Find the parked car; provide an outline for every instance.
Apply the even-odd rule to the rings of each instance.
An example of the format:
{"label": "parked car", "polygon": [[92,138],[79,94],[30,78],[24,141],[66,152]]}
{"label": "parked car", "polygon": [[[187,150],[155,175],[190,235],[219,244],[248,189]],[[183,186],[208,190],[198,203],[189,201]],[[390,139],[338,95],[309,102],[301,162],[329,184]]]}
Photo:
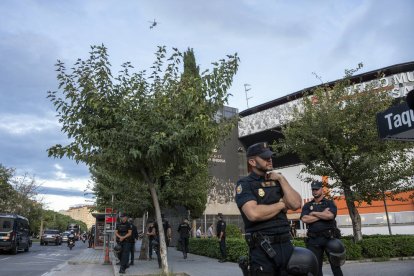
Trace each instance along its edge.
{"label": "parked car", "polygon": [[18,250],[23,250],[27,252],[31,246],[29,223],[28,219],[22,216],[15,214],[0,214],[0,250],[6,250],[13,254],[17,254]]}
{"label": "parked car", "polygon": [[62,236],[62,242],[67,243],[68,239],[68,235],[71,233],[68,231],[64,231],[66,232],[63,232],[61,236]]}
{"label": "parked car", "polygon": [[47,230],[45,230],[42,235],[40,241],[40,245],[48,245],[48,243],[53,243],[56,245],[61,245],[62,241],[62,238],[59,230],[49,229]]}

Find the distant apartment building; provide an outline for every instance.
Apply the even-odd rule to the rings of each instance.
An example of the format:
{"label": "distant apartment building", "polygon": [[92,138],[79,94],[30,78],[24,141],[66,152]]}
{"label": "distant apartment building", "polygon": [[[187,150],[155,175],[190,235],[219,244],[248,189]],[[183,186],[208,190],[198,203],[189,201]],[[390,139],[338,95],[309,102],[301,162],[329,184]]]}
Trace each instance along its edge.
{"label": "distant apartment building", "polygon": [[64,210],[59,212],[70,217],[75,220],[79,220],[85,223],[89,230],[95,223],[95,219],[92,215],[91,211],[93,206],[88,205],[84,205],[82,206],[70,207],[69,210]]}

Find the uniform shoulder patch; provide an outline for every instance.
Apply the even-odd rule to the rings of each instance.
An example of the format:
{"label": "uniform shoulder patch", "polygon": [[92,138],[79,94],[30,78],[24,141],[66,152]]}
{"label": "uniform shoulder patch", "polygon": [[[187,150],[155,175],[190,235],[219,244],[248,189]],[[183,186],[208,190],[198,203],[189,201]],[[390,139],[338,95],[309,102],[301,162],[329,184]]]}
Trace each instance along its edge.
{"label": "uniform shoulder patch", "polygon": [[236,188],[236,193],[239,194],[242,192],[242,186],[240,183]]}

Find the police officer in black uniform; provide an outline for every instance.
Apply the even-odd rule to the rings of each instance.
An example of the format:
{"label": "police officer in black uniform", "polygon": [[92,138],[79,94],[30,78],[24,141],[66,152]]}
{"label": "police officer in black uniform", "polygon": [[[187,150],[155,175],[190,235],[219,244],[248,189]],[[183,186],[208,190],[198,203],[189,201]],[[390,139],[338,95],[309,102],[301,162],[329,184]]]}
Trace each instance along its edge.
{"label": "police officer in black uniform", "polygon": [[125,213],[120,215],[121,222],[117,225],[115,233],[117,242],[121,245],[120,258],[120,269],[119,273],[121,274],[125,274],[125,270],[129,267],[128,263],[129,259],[130,248],[132,235],[132,227],[130,223],[128,222],[128,218]]}
{"label": "police officer in black uniform", "polygon": [[167,250],[170,244],[171,238],[171,227],[168,221],[165,217],[164,214],[161,214],[162,221],[163,225],[165,241],[166,241],[166,244]]}
{"label": "police officer in black uniform", "polygon": [[135,253],[135,241],[138,240],[138,233],[137,228],[133,223],[133,219],[131,218],[129,218],[128,221],[131,225],[132,229],[132,234],[130,239],[129,239],[131,244],[130,247],[130,261],[129,265],[134,265]]}
{"label": "police officer in black uniform", "polygon": [[242,216],[245,226],[245,235],[249,248],[249,260],[247,265],[239,263],[244,275],[285,275],[289,273],[296,275],[317,275],[317,261],[312,252],[304,248],[294,247],[291,242],[290,228],[286,213],[287,209],[296,210],[301,207],[301,195],[292,188],[284,176],[273,169],[272,158],[273,153],[264,141],[250,146],[247,150],[247,156],[248,162],[251,167],[251,173],[237,182],[236,191],[236,202]]}
{"label": "police officer in black uniform", "polygon": [[226,223],[223,219],[223,215],[222,213],[218,213],[218,220],[217,224],[216,229],[217,238],[219,239],[219,242],[221,257],[222,258],[217,261],[221,262],[226,262],[227,255],[226,252]]}
{"label": "police officer in black uniform", "polygon": [[160,241],[159,230],[158,223],[156,222],[154,222],[153,227],[154,227],[155,235],[153,242],[153,246],[157,256],[157,259],[159,268],[163,267],[162,266],[161,261],[162,263],[160,252]]}
{"label": "police officer in black uniform", "polygon": [[183,254],[184,259],[186,259],[189,250],[188,249],[189,240],[191,228],[189,224],[187,219],[184,219],[182,223],[180,223],[180,224],[177,231],[179,232],[181,246]]}
{"label": "police officer in black uniform", "polygon": [[[335,219],[337,212],[337,208],[333,201],[325,198],[323,192],[323,186],[321,181],[314,181],[311,183],[312,193],[314,199],[303,206],[301,216],[301,220],[308,225],[307,239],[306,246],[314,253],[318,260],[319,268],[319,276],[323,276],[322,269],[324,251],[328,256],[332,271],[335,276],[342,276],[343,274],[340,265],[342,265],[345,258],[345,248],[341,249],[342,242],[335,238],[335,232],[336,224]],[[334,252],[333,259],[330,253]],[[343,255],[339,252],[343,250]]]}

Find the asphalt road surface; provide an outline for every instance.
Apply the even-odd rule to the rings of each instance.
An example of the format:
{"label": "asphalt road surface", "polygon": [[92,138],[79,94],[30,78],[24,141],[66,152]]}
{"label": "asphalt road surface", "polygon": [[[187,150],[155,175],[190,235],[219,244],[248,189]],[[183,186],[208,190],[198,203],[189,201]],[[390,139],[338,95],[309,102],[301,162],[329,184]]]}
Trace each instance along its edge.
{"label": "asphalt road surface", "polygon": [[29,252],[19,252],[15,255],[11,255],[8,253],[0,252],[0,276],[40,276],[51,270],[54,267],[63,263],[74,256],[87,247],[87,244],[78,240],[72,250],[68,249],[66,242],[59,246],[54,245],[40,246],[39,242],[34,242]]}

